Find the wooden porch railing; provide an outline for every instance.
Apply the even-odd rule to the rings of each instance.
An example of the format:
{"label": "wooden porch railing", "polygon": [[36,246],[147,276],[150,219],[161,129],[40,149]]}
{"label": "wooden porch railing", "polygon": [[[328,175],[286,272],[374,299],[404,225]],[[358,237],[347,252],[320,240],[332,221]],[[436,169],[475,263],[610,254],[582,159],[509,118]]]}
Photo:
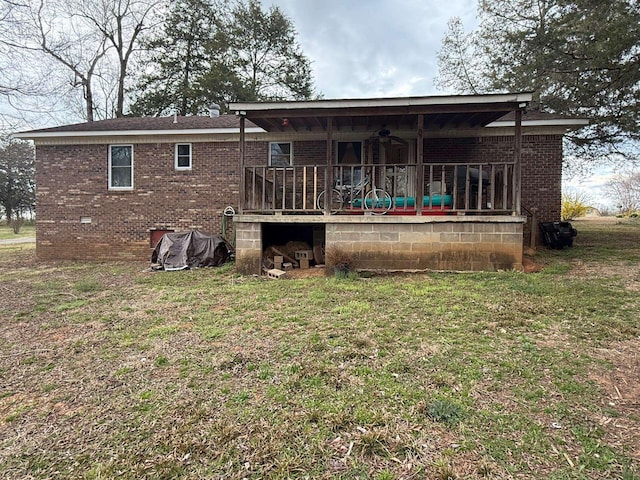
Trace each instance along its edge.
{"label": "wooden porch railing", "polygon": [[366,194],[373,189],[388,196],[383,210],[390,214],[425,215],[436,215],[449,213],[490,214],[506,214],[517,213],[515,162],[469,163],[448,162],[444,163],[424,163],[423,168],[424,185],[418,185],[417,164],[355,165],[333,166],[333,196],[340,195],[340,207],[324,195],[325,181],[328,167],[323,165],[299,165],[288,167],[246,166],[244,174],[244,189],[241,193],[243,213],[301,213],[306,214],[335,213],[363,214],[370,210]]}

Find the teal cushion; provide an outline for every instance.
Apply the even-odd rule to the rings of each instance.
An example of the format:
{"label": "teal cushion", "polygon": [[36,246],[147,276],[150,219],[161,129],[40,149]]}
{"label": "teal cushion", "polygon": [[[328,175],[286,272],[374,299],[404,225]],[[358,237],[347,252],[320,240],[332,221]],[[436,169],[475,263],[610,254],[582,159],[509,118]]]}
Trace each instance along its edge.
{"label": "teal cushion", "polygon": [[[415,207],[415,197],[394,197],[395,207],[404,208]],[[440,207],[443,201],[443,197],[439,194],[432,195],[432,207]],[[446,194],[444,196],[444,206],[453,206],[453,199],[452,195]],[[423,196],[423,206],[429,207],[429,196]]]}
{"label": "teal cushion", "polygon": [[[394,197],[392,200],[395,208],[415,208],[415,197]],[[441,207],[443,198],[439,193],[432,196],[432,208],[436,208]],[[452,195],[446,194],[444,196],[444,206],[453,206],[453,199]],[[362,206],[362,199],[358,198],[353,201],[352,205],[357,208]],[[429,196],[423,196],[423,206],[428,207],[429,205]],[[366,203],[367,208],[372,208],[372,201],[367,198]],[[375,205],[375,208],[382,208],[382,199],[380,199],[378,205]],[[384,202],[387,203],[384,207],[388,207],[388,202]]]}

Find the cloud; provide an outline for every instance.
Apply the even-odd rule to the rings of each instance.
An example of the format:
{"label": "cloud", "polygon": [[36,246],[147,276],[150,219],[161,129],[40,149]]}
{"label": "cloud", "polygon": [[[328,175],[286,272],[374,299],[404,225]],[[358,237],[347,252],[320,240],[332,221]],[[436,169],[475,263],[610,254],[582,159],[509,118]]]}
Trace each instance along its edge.
{"label": "cloud", "polygon": [[615,202],[606,191],[606,184],[616,175],[611,167],[603,166],[597,168],[592,172],[586,175],[577,175],[570,178],[565,178],[563,182],[563,189],[566,191],[574,190],[586,193],[593,202],[594,206],[603,206],[613,208]]}
{"label": "cloud", "polygon": [[349,98],[403,96],[437,94],[433,81],[437,73],[437,54],[450,16],[461,16],[468,29],[475,26],[476,0],[452,0],[445,2],[417,0],[398,2],[375,0],[362,1],[328,0],[321,2],[314,0],[271,0],[264,2],[265,6],[276,5],[294,22],[304,53],[313,61],[312,66],[318,90],[327,98]]}

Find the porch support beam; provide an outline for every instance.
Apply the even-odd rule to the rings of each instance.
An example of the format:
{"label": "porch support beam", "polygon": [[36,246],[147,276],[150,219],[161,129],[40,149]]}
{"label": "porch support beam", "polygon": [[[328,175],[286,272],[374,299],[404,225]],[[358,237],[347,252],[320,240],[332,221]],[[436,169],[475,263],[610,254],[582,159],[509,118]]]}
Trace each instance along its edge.
{"label": "porch support beam", "polygon": [[326,122],[327,126],[326,131],[327,131],[326,156],[326,160],[327,168],[325,176],[325,182],[324,189],[325,193],[324,198],[324,215],[330,215],[332,194],[333,178],[333,125],[333,117],[328,117]]}
{"label": "porch support beam", "polygon": [[424,115],[419,113],[417,120],[417,125],[416,172],[416,198],[415,203],[417,216],[421,214],[423,208],[424,186],[424,172],[423,165],[424,143],[423,137],[424,135]]}
{"label": "porch support beam", "polygon": [[485,104],[456,104],[421,106],[379,106],[340,108],[329,108],[323,109],[313,108],[296,110],[292,109],[272,109],[251,111],[247,116],[251,119],[278,118],[291,118],[311,116],[323,116],[340,117],[349,116],[358,117],[375,116],[373,117],[424,114],[451,114],[496,113],[496,118],[516,109],[520,108],[518,103],[504,103],[496,104],[489,103]]}
{"label": "porch support beam", "polygon": [[240,164],[240,172],[239,199],[238,210],[240,214],[243,214],[246,195],[245,189],[246,185],[245,176],[245,143],[246,139],[245,134],[245,123],[246,119],[244,115],[240,114],[240,127],[239,150],[240,156],[239,160]]}
{"label": "porch support beam", "polygon": [[515,112],[514,148],[514,193],[513,191],[515,209],[514,214],[519,215],[521,214],[521,168],[522,146],[522,110],[518,108]]}

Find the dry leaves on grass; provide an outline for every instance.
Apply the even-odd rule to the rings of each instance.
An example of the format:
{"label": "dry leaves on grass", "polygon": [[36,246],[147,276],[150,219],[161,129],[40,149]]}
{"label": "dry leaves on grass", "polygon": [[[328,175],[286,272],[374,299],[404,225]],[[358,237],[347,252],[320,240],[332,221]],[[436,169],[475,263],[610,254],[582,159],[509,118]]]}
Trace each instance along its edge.
{"label": "dry leaves on grass", "polygon": [[597,419],[598,423],[607,431],[608,442],[619,447],[626,446],[629,455],[640,462],[640,337],[631,340],[616,342],[605,348],[596,349],[595,355],[602,360],[611,364],[610,370],[601,369],[591,373],[591,377],[601,388],[605,394],[601,399],[602,405],[605,411],[615,412],[620,416],[604,415]]}

